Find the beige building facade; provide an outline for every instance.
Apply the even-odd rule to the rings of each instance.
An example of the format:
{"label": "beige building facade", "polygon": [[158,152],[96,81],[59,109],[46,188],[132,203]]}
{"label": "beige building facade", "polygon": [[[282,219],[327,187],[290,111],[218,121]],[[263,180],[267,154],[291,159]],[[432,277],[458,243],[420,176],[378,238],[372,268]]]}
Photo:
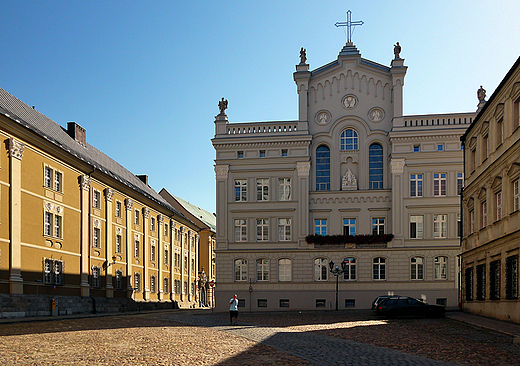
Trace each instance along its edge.
{"label": "beige building facade", "polygon": [[463,195],[464,235],[462,243],[463,306],[464,310],[490,317],[520,322],[520,302],[518,298],[518,259],[520,248],[520,182],[520,59],[518,59],[487,102],[481,96],[480,112],[471,126],[461,139],[464,144],[466,181]]}
{"label": "beige building facade", "polygon": [[[225,112],[227,101],[220,101],[220,114],[215,117],[215,135],[212,142],[216,151],[217,233],[216,239],[217,285],[217,307],[224,309],[233,293],[238,293],[246,310],[322,309],[369,308],[375,297],[386,294],[410,295],[455,308],[459,303],[459,284],[457,256],[460,252],[460,194],[463,166],[460,138],[474,118],[475,113],[409,116],[403,114],[404,79],[407,69],[396,46],[390,67],[364,59],[352,42],[348,42],[333,62],[313,70],[307,63],[306,51],[302,49],[294,77],[298,98],[298,120],[231,124]],[[335,277],[331,267],[342,271]]]}

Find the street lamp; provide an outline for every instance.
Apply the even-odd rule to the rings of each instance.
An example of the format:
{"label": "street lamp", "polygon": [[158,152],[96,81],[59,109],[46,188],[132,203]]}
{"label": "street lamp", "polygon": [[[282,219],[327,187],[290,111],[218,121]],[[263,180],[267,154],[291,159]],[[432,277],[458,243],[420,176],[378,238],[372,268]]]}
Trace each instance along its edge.
{"label": "street lamp", "polygon": [[338,311],[338,276],[346,272],[347,270],[346,262],[344,261],[341,262],[341,270],[338,265],[335,266],[333,261],[330,261],[329,264],[330,271],[336,278],[336,299],[335,310]]}

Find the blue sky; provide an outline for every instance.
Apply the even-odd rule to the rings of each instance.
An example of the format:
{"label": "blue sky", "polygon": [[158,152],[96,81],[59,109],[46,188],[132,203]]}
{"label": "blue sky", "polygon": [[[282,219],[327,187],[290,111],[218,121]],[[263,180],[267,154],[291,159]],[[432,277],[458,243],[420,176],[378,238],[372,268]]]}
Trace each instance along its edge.
{"label": "blue sky", "polygon": [[214,150],[210,141],[214,134],[214,118],[218,113],[218,102],[223,96],[229,101],[228,116],[231,122],[278,120],[293,120],[297,118],[297,95],[292,75],[299,60],[299,49],[305,47],[311,70],[336,59],[346,40],[344,30],[333,25],[345,19],[346,10],[352,10],[352,20],[363,20],[365,25],[355,28],[353,40],[364,58],[389,66],[393,55],[393,46],[398,40],[402,47],[401,55],[408,67],[404,92],[405,114],[415,114],[475,111],[477,103],[476,91],[482,84],[490,96],[520,54],[520,2],[515,0],[477,1],[329,1],[113,1],[3,1],[0,5],[3,15],[1,26],[3,58],[0,73],[1,87],[65,127],[68,121],[75,121],[87,130],[87,141],[136,174],[148,174],[151,187],[158,191],[164,187],[174,194],[211,212],[215,211]]}

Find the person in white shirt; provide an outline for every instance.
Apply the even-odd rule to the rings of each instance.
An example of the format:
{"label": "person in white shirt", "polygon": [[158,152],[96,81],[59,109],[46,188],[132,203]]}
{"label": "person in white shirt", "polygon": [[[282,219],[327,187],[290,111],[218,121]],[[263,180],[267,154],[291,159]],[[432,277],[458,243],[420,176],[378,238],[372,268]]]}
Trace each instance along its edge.
{"label": "person in white shirt", "polygon": [[238,307],[238,297],[236,293],[235,295],[234,293],[233,298],[230,299],[230,325],[233,324],[232,319],[233,321],[233,316],[234,318],[234,324],[237,325]]}

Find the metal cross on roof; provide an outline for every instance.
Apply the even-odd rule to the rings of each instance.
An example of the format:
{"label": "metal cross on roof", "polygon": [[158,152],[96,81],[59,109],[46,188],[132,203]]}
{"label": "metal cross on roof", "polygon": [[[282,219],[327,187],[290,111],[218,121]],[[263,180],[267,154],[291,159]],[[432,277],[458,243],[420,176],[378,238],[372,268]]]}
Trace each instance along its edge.
{"label": "metal cross on roof", "polygon": [[352,21],[351,18],[351,13],[352,13],[349,9],[347,12],[347,21],[345,22],[339,22],[335,23],[336,28],[337,27],[346,27],[347,33],[347,44],[352,44],[352,34],[354,29],[356,25],[362,25],[365,23],[362,21]]}

